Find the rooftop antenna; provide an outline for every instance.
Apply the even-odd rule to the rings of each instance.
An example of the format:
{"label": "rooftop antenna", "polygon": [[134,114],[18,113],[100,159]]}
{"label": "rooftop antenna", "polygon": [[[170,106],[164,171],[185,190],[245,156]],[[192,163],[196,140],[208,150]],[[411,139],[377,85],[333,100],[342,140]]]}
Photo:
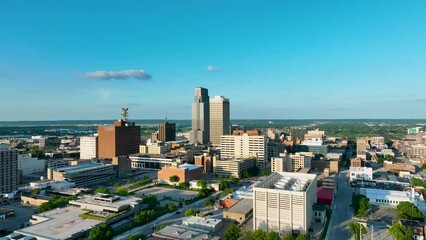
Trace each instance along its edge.
{"label": "rooftop antenna", "polygon": [[127,121],[128,115],[128,108],[126,108],[122,107],[121,110],[121,118],[123,121]]}

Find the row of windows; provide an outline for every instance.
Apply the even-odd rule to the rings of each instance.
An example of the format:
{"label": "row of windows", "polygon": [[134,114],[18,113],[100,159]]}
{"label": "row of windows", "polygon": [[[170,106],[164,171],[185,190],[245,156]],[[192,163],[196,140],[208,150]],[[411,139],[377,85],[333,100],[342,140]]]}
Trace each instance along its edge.
{"label": "row of windows", "polygon": [[382,203],[398,204],[399,204],[399,201],[389,200],[379,199],[375,199],[375,202]]}

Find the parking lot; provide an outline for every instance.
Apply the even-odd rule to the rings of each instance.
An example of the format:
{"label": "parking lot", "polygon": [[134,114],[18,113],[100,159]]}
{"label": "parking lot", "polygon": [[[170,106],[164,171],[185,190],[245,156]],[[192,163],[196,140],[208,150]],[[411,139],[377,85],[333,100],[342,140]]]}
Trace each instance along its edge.
{"label": "parking lot", "polygon": [[183,190],[167,188],[155,187],[151,187],[153,188],[148,188],[135,192],[135,194],[139,196],[152,195],[156,196],[159,200],[167,198],[169,198],[175,201],[188,200],[190,200],[197,197],[198,193],[194,191]]}

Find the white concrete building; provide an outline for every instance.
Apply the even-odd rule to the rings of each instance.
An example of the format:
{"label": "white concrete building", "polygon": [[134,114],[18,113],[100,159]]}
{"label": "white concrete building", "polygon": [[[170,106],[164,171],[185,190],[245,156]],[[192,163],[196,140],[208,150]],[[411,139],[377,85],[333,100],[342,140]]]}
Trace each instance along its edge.
{"label": "white concrete building", "polygon": [[287,153],[288,152],[284,152],[279,154],[279,157],[275,157],[271,158],[271,172],[289,172],[293,170],[292,163],[292,161]]}
{"label": "white concrete building", "polygon": [[80,137],[80,159],[88,159],[97,158],[97,142],[98,144],[97,136],[83,136],[85,137]]}
{"label": "white concrete building", "polygon": [[191,227],[193,228],[205,230],[211,232],[215,232],[221,229],[222,227],[222,220],[218,219],[200,217],[196,216],[191,216],[193,217],[188,217],[183,220],[182,223],[183,226]]}
{"label": "white concrete building", "polygon": [[42,173],[46,170],[45,166],[46,164],[46,160],[44,159],[40,159],[34,158],[29,154],[25,155],[18,155],[18,169],[22,171],[22,175],[24,176],[38,173]]}
{"label": "white concrete building", "polygon": [[58,191],[66,190],[75,187],[75,183],[74,182],[60,181],[48,180],[50,179],[46,180],[42,180],[33,182],[30,182],[30,187],[33,189],[45,189],[48,187],[49,187],[53,190]]}
{"label": "white concrete building", "polygon": [[253,157],[257,159],[258,165],[263,166],[267,166],[267,152],[266,148],[267,138],[266,136],[259,136],[244,134],[242,135],[225,135],[221,136],[221,142],[220,146],[221,152],[221,156],[223,159],[230,158],[249,158]]}
{"label": "white concrete building", "polygon": [[313,207],[317,200],[317,180],[315,174],[296,173],[286,172],[281,172],[272,174],[262,181],[254,186],[253,219],[254,230],[261,229],[265,231],[290,232],[292,229],[307,234],[311,224],[314,220]]}
{"label": "white concrete building", "polygon": [[416,205],[417,205],[415,201],[414,202],[415,197],[415,193],[414,192],[414,196],[412,192],[406,191],[395,191],[379,189],[363,188],[362,187],[359,191],[360,194],[365,195],[368,199],[369,197],[369,203],[372,205],[389,205],[395,207],[401,202],[410,202]]}
{"label": "white concrete building", "polygon": [[373,172],[372,168],[368,167],[350,167],[350,181],[353,181],[357,179],[364,180],[372,180],[373,178]]}

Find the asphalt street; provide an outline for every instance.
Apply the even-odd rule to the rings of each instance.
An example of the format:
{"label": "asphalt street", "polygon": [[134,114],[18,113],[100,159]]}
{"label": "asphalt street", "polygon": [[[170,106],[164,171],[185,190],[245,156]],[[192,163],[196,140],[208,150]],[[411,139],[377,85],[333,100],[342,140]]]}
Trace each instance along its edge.
{"label": "asphalt street", "polygon": [[332,208],[333,212],[332,213],[329,227],[326,238],[328,240],[338,240],[351,239],[351,234],[348,229],[348,225],[352,218],[352,209],[351,205],[352,199],[352,191],[348,182],[349,173],[348,169],[339,173],[337,177],[337,193],[333,202]]}

